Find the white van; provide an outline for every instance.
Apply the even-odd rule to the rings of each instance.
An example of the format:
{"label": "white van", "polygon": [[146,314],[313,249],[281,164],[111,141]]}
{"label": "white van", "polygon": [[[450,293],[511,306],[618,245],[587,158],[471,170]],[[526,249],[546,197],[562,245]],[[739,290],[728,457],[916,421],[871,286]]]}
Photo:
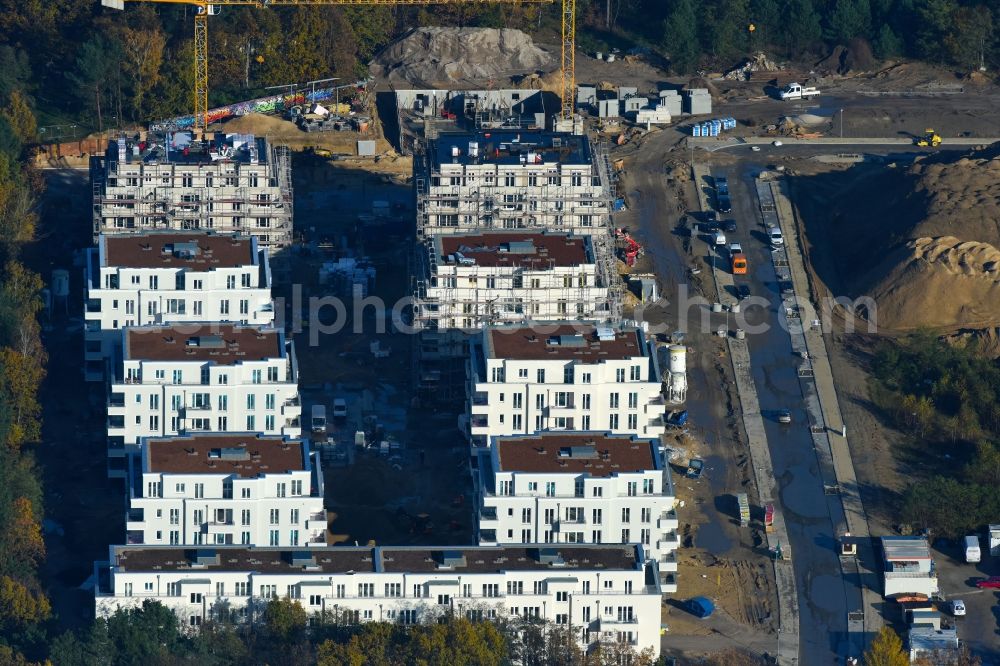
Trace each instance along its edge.
{"label": "white van", "polygon": [[327,424],[326,421],[326,413],[325,406],[320,404],[312,405],[311,416],[311,430],[314,432],[325,432]]}
{"label": "white van", "polygon": [[965,536],[964,542],[965,548],[965,561],[968,563],[979,563],[981,560],[981,553],[979,539],[976,535]]}
{"label": "white van", "polygon": [[775,247],[779,247],[783,245],[784,242],[783,237],[781,230],[777,227],[771,227],[768,231],[768,235],[771,245]]}

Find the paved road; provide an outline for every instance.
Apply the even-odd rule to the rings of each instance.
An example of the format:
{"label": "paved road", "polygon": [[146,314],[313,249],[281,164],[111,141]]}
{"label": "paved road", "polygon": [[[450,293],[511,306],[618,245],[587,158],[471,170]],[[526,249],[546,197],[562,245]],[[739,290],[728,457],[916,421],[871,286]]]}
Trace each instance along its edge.
{"label": "paved road", "polygon": [[[793,353],[789,334],[783,325],[784,312],[768,245],[760,226],[752,176],[761,169],[748,165],[741,170],[728,170],[733,196],[734,216],[740,228],[737,237],[748,257],[750,270],[747,276],[735,278],[749,286],[753,295],[762,299],[762,304],[748,307],[745,316],[749,325],[769,324],[761,332],[747,334],[752,371],[778,489],[779,508],[785,520],[797,588],[799,617],[800,663],[815,664],[838,662],[852,652],[847,639],[847,612],[860,606],[860,593],[843,578],[835,540],[842,514],[839,497],[824,494],[824,486],[835,482],[832,466],[826,465],[817,457],[798,374],[799,360]],[[790,409],[793,421],[790,425],[779,425],[774,417],[780,409]],[[852,587],[857,598],[849,598]]]}

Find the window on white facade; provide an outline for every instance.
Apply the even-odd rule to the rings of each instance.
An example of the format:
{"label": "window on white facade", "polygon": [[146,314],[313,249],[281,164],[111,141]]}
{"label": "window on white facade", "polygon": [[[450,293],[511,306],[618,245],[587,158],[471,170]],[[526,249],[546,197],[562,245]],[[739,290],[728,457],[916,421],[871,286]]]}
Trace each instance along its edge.
{"label": "window on white facade", "polygon": [[618,430],[619,426],[619,414],[610,414],[609,417],[609,429],[613,431]]}
{"label": "window on white facade", "polygon": [[280,545],[280,539],[278,530],[269,530],[269,544],[272,546],[276,546]]}
{"label": "window on white facade", "polygon": [[621,383],[625,381],[625,368],[616,368],[616,382]]}
{"label": "window on white facade", "polygon": [[301,496],[303,493],[303,486],[301,480],[291,480],[291,496]]}
{"label": "window on white facade", "polygon": [[271,509],[269,516],[269,524],[274,525],[278,525],[280,522],[280,509]]}
{"label": "window on white facade", "polygon": [[550,496],[554,497],[556,494],[556,482],[546,482],[546,486],[545,488],[546,492],[546,496]]}
{"label": "window on white facade", "polygon": [[630,430],[637,430],[637,415],[633,413],[629,413],[627,419],[627,424],[628,422],[627,428]]}
{"label": "window on white facade", "polygon": [[641,378],[641,366],[637,365],[631,365],[630,368],[630,381],[639,381]]}

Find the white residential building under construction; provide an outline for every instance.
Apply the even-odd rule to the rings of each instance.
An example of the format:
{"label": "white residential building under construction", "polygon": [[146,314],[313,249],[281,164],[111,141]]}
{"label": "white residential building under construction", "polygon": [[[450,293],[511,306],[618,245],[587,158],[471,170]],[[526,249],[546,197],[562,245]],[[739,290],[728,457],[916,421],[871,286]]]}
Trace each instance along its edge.
{"label": "white residential building under construction", "polygon": [[543,229],[586,234],[606,234],[611,195],[604,155],[595,155],[587,136],[564,133],[493,130],[474,133],[440,134],[429,142],[423,155],[415,158],[414,179],[417,201],[417,235],[447,234],[473,230]]}
{"label": "white residential building under construction", "polygon": [[533,319],[556,320],[604,320],[610,316],[608,284],[614,277],[612,264],[598,264],[591,237],[533,231],[513,232],[490,231],[437,235],[426,239],[416,287],[414,315],[416,327],[423,329],[477,329],[483,325]]}
{"label": "white residential building under construction", "polygon": [[110,143],[104,156],[94,156],[91,161],[94,236],[163,229],[184,230],[201,229],[254,235],[263,247],[274,251],[292,243],[292,211],[293,205],[290,160],[287,147],[270,145],[265,139],[251,135],[216,133],[212,139],[195,140],[190,132],[174,132],[158,135],[150,134],[144,139],[120,137]]}

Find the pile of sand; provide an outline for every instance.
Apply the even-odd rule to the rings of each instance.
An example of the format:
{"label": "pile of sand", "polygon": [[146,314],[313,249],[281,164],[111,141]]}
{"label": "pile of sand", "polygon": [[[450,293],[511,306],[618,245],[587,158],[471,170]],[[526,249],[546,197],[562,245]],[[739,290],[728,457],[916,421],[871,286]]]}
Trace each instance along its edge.
{"label": "pile of sand", "polygon": [[431,85],[496,78],[506,79],[513,74],[550,69],[555,63],[551,54],[534,44],[530,36],[519,30],[509,29],[426,27],[414,30],[382,51],[369,65],[374,76],[401,79],[416,85]]}
{"label": "pile of sand", "polygon": [[832,222],[837,232],[829,235],[841,277],[845,276],[847,290],[855,295],[870,295],[876,300],[879,329],[889,332],[928,327],[948,332],[969,329],[983,329],[1000,327],[1000,144],[959,158],[935,155],[904,170],[885,169],[841,190]]}

